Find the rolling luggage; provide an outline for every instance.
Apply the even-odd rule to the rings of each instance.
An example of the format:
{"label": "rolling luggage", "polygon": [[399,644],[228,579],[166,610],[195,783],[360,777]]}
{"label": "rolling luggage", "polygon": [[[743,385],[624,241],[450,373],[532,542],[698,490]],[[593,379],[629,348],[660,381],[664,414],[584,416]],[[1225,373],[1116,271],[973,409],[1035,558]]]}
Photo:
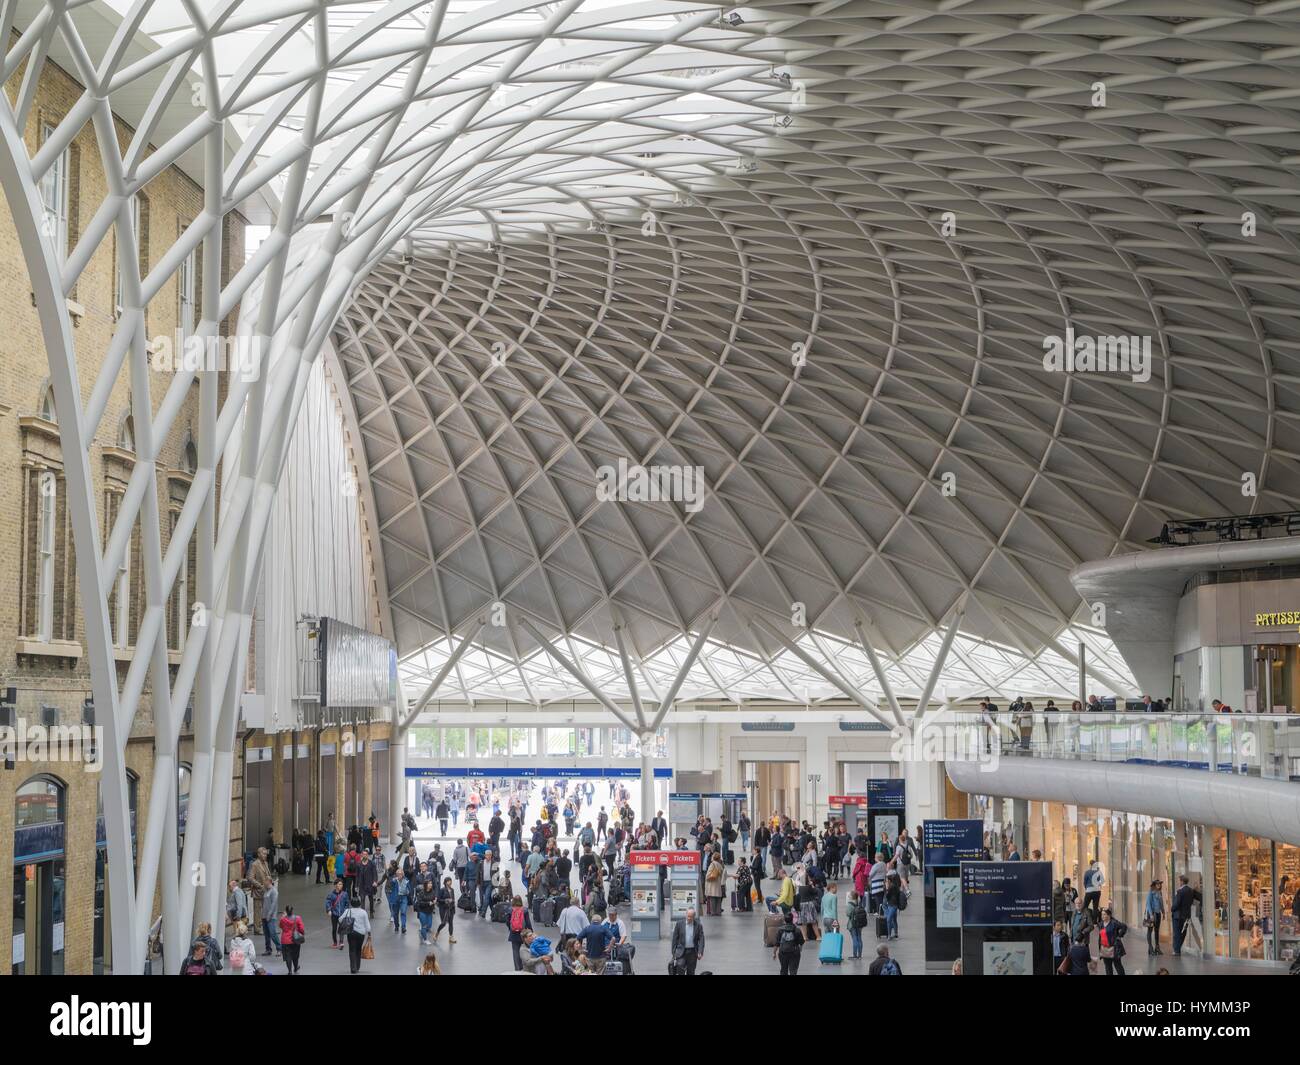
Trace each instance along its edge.
{"label": "rolling luggage", "polygon": [[763,942],[765,947],[771,948],[776,946],[778,933],[784,922],[784,917],[779,913],[775,915],[768,915],[764,917],[763,932]]}
{"label": "rolling luggage", "polygon": [[625,969],[622,962],[611,960],[607,960],[604,965],[603,971],[603,975],[625,975]]}
{"label": "rolling luggage", "polygon": [[492,921],[495,923],[504,923],[508,921],[512,907],[510,902],[498,902],[492,906]]}
{"label": "rolling luggage", "polygon": [[473,899],[468,892],[462,892],[457,900],[457,908],[464,911],[471,912],[476,909],[476,905]]}
{"label": "rolling luggage", "polygon": [[837,964],[842,962],[843,952],[843,934],[837,931],[823,934],[818,955],[819,961],[823,964]]}
{"label": "rolling luggage", "polygon": [[888,935],[888,927],[886,917],[882,914],[878,913],[875,917],[875,934],[877,939],[885,939]]}
{"label": "rolling luggage", "polygon": [[539,909],[538,919],[542,925],[549,926],[553,926],[557,923],[558,915],[556,909],[555,900],[547,898],[541,901]]}
{"label": "rolling luggage", "polygon": [[733,913],[740,909],[739,894],[736,890],[730,893],[730,908]]}

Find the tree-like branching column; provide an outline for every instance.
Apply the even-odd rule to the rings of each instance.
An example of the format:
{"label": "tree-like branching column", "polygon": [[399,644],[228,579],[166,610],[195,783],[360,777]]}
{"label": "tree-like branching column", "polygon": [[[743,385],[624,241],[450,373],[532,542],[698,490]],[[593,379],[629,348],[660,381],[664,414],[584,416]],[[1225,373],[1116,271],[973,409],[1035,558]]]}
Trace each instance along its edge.
{"label": "tree-like branching column", "polygon": [[[267,521],[310,368],[352,290],[374,264],[400,246],[406,256],[448,241],[497,241],[519,230],[602,224],[588,197],[573,192],[581,174],[600,183],[602,205],[680,201],[698,181],[754,168],[774,127],[792,110],[792,80],[774,74],[781,41],[694,3],[505,2],[453,7],[447,0],[361,5],[193,0],[119,5],[51,0],[0,6],[7,94],[0,104],[0,176],[33,286],[57,409],[93,693],[105,734],[103,789],[114,971],[141,972],[156,894],[161,894],[166,970],[174,971],[196,922],[222,923],[234,746],[248,635]],[[89,127],[107,189],[70,249],[60,248],[45,219],[39,188],[65,151]],[[90,447],[118,380],[129,383],[137,458],[119,510],[105,539],[99,533]],[[203,210],[155,263],[142,263],[132,222],[132,200],[172,166],[187,169],[202,186]],[[110,234],[115,234],[121,307],[109,349],[80,361],[67,298]],[[145,311],[196,252],[202,263],[196,335],[204,357],[158,360],[159,340],[147,336]],[[156,487],[161,449],[197,381],[199,418],[197,470],[173,532],[164,548]],[[109,607],[114,580],[138,522],[145,594],[133,659],[118,687]],[[124,751],[147,683],[154,724],[155,775],[137,863],[133,861]],[[32,155],[23,139],[43,73],[52,62],[66,69],[83,89]],[[197,548],[197,588],[177,676],[169,678],[165,611],[192,542]],[[228,267],[227,219],[251,202],[271,217],[270,232],[244,264]],[[194,755],[184,849],[177,834],[177,748],[182,719],[193,698]],[[236,315],[240,373],[222,371],[231,344],[221,325]],[[123,144],[115,116],[134,125]]]}

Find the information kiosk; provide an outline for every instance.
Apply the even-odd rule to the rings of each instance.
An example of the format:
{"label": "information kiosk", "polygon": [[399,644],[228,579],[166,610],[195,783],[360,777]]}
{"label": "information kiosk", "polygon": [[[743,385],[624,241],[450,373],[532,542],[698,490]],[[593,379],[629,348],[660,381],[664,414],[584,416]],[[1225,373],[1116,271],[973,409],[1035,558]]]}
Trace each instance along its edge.
{"label": "information kiosk", "polygon": [[1053,975],[1051,943],[1052,921],[1052,866],[1050,862],[964,861],[960,866],[962,897],[962,947],[963,975]]}
{"label": "information kiosk", "polygon": [[962,953],[962,911],[960,866],[962,862],[980,860],[983,853],[983,823],[977,819],[945,820],[924,820],[922,831],[926,968],[947,970]]}

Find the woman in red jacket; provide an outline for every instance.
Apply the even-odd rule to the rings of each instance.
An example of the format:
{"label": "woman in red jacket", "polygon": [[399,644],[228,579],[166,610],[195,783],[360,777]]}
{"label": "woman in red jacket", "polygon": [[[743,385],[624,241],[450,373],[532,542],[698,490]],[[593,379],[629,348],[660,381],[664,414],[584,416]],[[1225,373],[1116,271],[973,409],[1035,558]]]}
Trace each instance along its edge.
{"label": "woman in red jacket", "polygon": [[295,914],[292,906],[287,906],[279,921],[281,952],[286,964],[288,974],[292,975],[300,972],[300,957],[301,943],[305,936],[305,928],[302,918]]}
{"label": "woman in red jacket", "polygon": [[855,891],[862,900],[868,897],[868,883],[871,865],[864,854],[858,854],[853,869],[853,878]]}

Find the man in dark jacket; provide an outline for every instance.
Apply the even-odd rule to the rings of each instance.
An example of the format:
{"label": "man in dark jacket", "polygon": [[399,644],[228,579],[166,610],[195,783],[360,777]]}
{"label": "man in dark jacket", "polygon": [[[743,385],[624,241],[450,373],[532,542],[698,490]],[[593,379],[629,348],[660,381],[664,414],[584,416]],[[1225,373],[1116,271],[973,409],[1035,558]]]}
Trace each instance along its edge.
{"label": "man in dark jacket", "polygon": [[896,960],[891,957],[889,947],[883,944],[877,947],[877,957],[871,964],[868,970],[868,975],[902,975],[901,967]]}
{"label": "man in dark jacket", "polygon": [[661,809],[651,821],[651,829],[656,834],[658,846],[663,849],[668,846],[668,826]]}
{"label": "man in dark jacket", "polygon": [[672,972],[677,975],[695,975],[696,965],[703,955],[705,943],[705,935],[703,925],[697,918],[695,908],[689,908],[685,917],[675,923],[671,940]]}
{"label": "man in dark jacket", "polygon": [[315,883],[320,885],[325,874],[328,849],[326,835],[323,829],[316,834],[313,848],[316,877]]}
{"label": "man in dark jacket", "polygon": [[357,866],[356,889],[368,903],[369,914],[373,917],[379,870],[379,864],[372,860],[369,852],[362,852]]}
{"label": "man in dark jacket", "polygon": [[1173,935],[1173,956],[1180,956],[1188,922],[1191,920],[1193,904],[1200,899],[1200,894],[1190,887],[1188,877],[1184,874],[1179,877],[1179,886],[1171,902],[1170,912]]}

